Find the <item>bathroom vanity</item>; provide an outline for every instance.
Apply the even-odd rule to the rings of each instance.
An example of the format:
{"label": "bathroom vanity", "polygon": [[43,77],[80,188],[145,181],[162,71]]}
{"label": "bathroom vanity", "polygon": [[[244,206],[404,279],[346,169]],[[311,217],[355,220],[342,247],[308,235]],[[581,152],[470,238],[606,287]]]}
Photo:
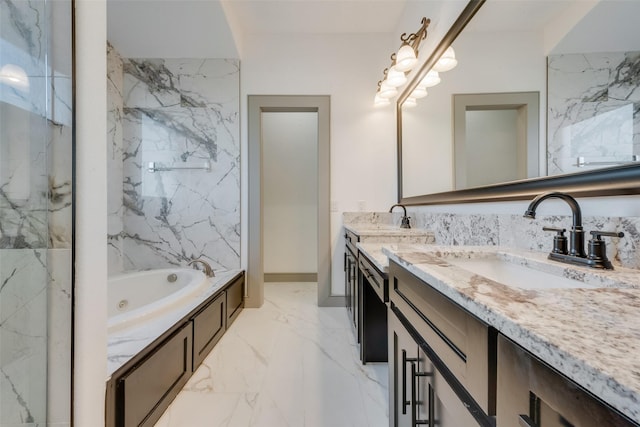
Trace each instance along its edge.
{"label": "bathroom vanity", "polygon": [[357,341],[360,345],[361,362],[382,362],[387,360],[386,340],[383,339],[387,326],[386,302],[388,301],[387,266],[386,256],[381,253],[381,243],[400,242],[429,244],[435,242],[434,233],[423,229],[402,229],[393,222],[394,215],[370,218],[366,221],[345,223],[345,248],[344,261],[346,306]]}
{"label": "bathroom vanity", "polygon": [[[602,273],[555,263],[542,254],[485,247],[452,247],[398,244],[385,246],[383,250],[389,257],[389,299],[388,324],[390,412],[390,426],[495,426],[499,427],[598,426],[640,426],[640,361],[634,355],[640,348],[640,338],[637,334],[637,314],[640,309],[640,284],[636,272],[622,269]],[[522,285],[507,282],[507,275],[495,278],[481,268],[491,265],[512,265],[524,283],[529,270],[551,279],[547,283],[534,282]],[[565,286],[558,289],[551,278],[558,276]]]}
{"label": "bathroom vanity", "polygon": [[[244,272],[228,272],[212,279],[211,290],[205,290],[201,298],[196,298],[191,306],[186,308],[183,313],[168,313],[167,318],[158,320],[152,327],[164,324],[169,325],[159,333],[152,330],[124,330],[114,340],[148,343],[143,349],[131,357],[114,371],[107,382],[106,403],[106,427],[153,426],[172,401],[240,313],[244,305]],[[119,356],[110,354],[110,360]]]}

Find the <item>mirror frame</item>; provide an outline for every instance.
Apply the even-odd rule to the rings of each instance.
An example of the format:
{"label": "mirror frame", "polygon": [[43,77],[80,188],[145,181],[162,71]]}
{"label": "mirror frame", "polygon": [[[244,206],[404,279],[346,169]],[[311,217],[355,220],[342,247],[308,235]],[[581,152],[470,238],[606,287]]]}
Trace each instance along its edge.
{"label": "mirror frame", "polygon": [[640,195],[640,165],[626,165],[568,174],[526,179],[459,190],[408,197],[404,197],[402,191],[402,104],[438,59],[464,29],[486,0],[469,0],[469,2],[430,56],[396,101],[398,202],[408,206],[443,204],[472,203],[524,200],[530,199],[543,192],[554,190],[570,193],[575,197],[587,197],[625,195]]}

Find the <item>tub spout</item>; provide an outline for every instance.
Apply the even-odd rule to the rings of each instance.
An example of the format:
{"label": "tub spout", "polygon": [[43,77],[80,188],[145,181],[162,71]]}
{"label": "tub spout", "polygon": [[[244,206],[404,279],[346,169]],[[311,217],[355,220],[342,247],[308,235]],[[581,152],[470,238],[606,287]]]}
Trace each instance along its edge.
{"label": "tub spout", "polygon": [[214,270],[211,267],[207,262],[201,259],[194,259],[187,264],[189,265],[193,265],[198,263],[202,264],[205,275],[210,278],[215,276]]}

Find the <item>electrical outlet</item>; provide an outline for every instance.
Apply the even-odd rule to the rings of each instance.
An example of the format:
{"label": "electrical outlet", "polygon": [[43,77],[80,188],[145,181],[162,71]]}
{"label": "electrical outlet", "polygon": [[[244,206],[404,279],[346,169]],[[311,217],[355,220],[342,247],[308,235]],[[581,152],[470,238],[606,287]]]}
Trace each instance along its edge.
{"label": "electrical outlet", "polygon": [[358,206],[358,210],[361,211],[361,212],[366,210],[366,201],[362,200],[359,200],[357,204]]}
{"label": "electrical outlet", "polygon": [[338,201],[334,200],[331,200],[330,205],[330,212],[338,212],[339,210],[339,205]]}

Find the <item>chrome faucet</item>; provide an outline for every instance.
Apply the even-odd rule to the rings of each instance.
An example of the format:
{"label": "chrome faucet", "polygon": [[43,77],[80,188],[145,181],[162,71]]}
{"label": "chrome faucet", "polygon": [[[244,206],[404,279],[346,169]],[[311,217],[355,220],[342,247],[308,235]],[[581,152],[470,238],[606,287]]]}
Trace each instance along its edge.
{"label": "chrome faucet", "polygon": [[194,259],[187,264],[189,265],[193,265],[198,263],[202,264],[205,275],[210,278],[215,276],[214,270],[211,267],[207,262],[201,259]]}
{"label": "chrome faucet", "polygon": [[410,217],[407,217],[407,213],[406,208],[404,205],[400,204],[394,204],[389,210],[390,214],[392,212],[395,207],[401,207],[403,210],[403,216],[401,220],[401,223],[400,228],[404,228],[407,229],[411,228],[410,223],[409,221]]}
{"label": "chrome faucet", "polygon": [[553,250],[549,254],[548,258],[562,262],[578,265],[584,265],[595,268],[606,269],[613,269],[611,262],[607,259],[605,242],[601,238],[602,236],[617,237],[624,237],[623,233],[619,232],[591,231],[592,239],[588,242],[589,252],[587,256],[584,249],[584,231],[582,225],[582,216],[580,207],[577,201],[571,196],[565,193],[559,192],[548,192],[535,197],[531,202],[525,212],[524,217],[534,219],[536,214],[536,209],[541,202],[549,198],[558,198],[566,202],[570,207],[572,211],[572,226],[569,232],[569,247],[567,251],[567,239],[564,235],[565,229],[547,227],[543,227],[543,230],[556,232],[558,234],[554,238]]}

